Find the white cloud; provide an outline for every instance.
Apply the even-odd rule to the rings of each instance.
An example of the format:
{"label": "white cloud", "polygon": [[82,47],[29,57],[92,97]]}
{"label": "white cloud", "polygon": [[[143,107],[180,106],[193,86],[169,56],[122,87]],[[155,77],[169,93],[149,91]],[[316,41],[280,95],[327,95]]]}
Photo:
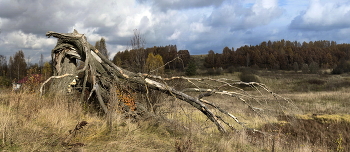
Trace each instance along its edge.
{"label": "white cloud", "polygon": [[24,33],[21,31],[16,31],[6,34],[3,39],[4,44],[13,46],[18,48],[25,49],[39,49],[43,47],[50,46],[55,45],[53,44],[57,41],[51,39],[47,39],[42,37],[39,37],[33,34],[28,34]]}
{"label": "white cloud", "polygon": [[350,18],[350,2],[338,1],[328,1],[312,0],[310,3],[309,7],[292,21],[290,27],[293,29],[297,29],[320,30],[331,30],[341,28],[345,28],[349,26],[350,26],[350,20],[347,20],[347,18]]}
{"label": "white cloud", "polygon": [[244,20],[245,24],[244,26],[252,27],[256,27],[256,26],[269,24],[271,21],[281,16],[283,12],[282,13],[282,9],[278,7],[277,0],[260,0],[262,1],[257,1],[250,10],[251,12],[253,12],[246,16]]}
{"label": "white cloud", "polygon": [[[47,52],[46,56],[50,56],[50,50],[55,46],[56,38],[45,38],[46,31],[71,32],[75,29],[87,36],[89,42],[93,44],[102,37],[106,38],[107,47],[112,55],[127,48],[134,29],[138,29],[146,41],[146,47],[176,44],[179,49],[188,49],[192,53],[197,54],[206,53],[210,50],[221,51],[225,46],[238,48],[243,44],[257,44],[262,41],[283,39],[288,40],[311,40],[324,39],[350,41],[348,37],[350,24],[349,16],[350,4],[349,0],[334,0],[330,1],[322,0],[309,2],[300,0],[220,0],[216,1],[208,0],[124,0],[112,1],[102,0],[98,2],[91,0],[84,1],[78,0],[44,1],[37,0],[27,1],[18,1],[0,0],[0,28],[2,32],[0,36],[0,54],[13,55],[15,51],[23,49],[28,56],[33,56],[38,52]],[[333,32],[323,32],[328,30],[333,30]]]}
{"label": "white cloud", "polygon": [[209,32],[211,29],[211,27],[209,26],[202,25],[204,24],[199,22],[195,22],[190,24],[190,29],[194,32],[198,33]]}
{"label": "white cloud", "polygon": [[214,10],[208,20],[209,25],[216,27],[219,26],[229,27],[233,30],[239,30],[246,29],[268,24],[275,19],[281,16],[283,12],[281,8],[277,6],[279,5],[276,0],[265,0],[261,1],[257,0],[255,3],[245,2],[236,1],[228,3]]}
{"label": "white cloud", "polygon": [[178,30],[175,30],[173,34],[169,37],[166,39],[171,40],[177,40],[181,34],[182,33]]}

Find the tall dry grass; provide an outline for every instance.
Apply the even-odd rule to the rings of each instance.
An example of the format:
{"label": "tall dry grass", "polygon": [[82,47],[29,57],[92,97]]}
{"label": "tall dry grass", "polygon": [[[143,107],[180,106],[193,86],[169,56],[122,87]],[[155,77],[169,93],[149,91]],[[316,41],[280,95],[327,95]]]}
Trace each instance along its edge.
{"label": "tall dry grass", "polygon": [[328,91],[314,92],[302,93],[284,94],[284,96],[288,97],[293,99],[296,104],[306,113],[325,114],[350,114],[350,111],[348,110],[350,106],[349,100],[350,98],[350,93],[349,95],[350,88],[344,88],[337,91]]}
{"label": "tall dry grass", "polygon": [[[329,148],[326,143],[315,145],[309,141],[299,138],[291,138],[291,132],[286,132],[284,126],[292,126],[292,122],[282,120],[278,117],[279,113],[269,112],[282,107],[277,101],[271,102],[263,102],[261,106],[265,109],[263,118],[253,112],[241,101],[223,96],[209,97],[208,99],[236,116],[250,128],[260,129],[266,127],[266,131],[272,127],[272,131],[265,134],[247,131],[235,122],[231,122],[237,130],[229,132],[226,136],[218,132],[216,126],[201,113],[185,102],[169,97],[162,99],[157,104],[158,108],[154,113],[158,115],[137,120],[124,118],[119,112],[112,115],[112,127],[107,124],[106,117],[88,110],[88,106],[81,103],[73,97],[40,97],[36,94],[28,93],[16,93],[5,90],[0,90],[0,150],[9,151],[105,151],[301,151],[336,151],[338,148]],[[288,88],[295,86],[297,80],[280,77],[277,79],[270,76],[260,76],[263,83],[269,82],[268,86],[279,85],[283,89],[278,90],[278,86],[273,86],[273,91],[281,91],[282,95],[292,99],[302,112],[297,118],[309,119],[315,124],[326,125],[325,121],[336,120],[343,123],[343,120],[348,120],[348,93],[349,89],[345,88],[332,91],[288,92]],[[328,134],[333,136],[331,143],[337,145],[339,150],[344,149],[348,137],[344,134],[340,135]],[[75,137],[68,140],[68,144],[62,144],[70,135],[69,131],[74,129],[81,120],[89,123],[78,131]],[[233,79],[237,78],[237,73],[224,76]],[[307,128],[303,128],[299,133],[305,133]],[[329,125],[336,126],[335,121]],[[317,113],[317,117],[312,116]]]}
{"label": "tall dry grass", "polygon": [[[69,129],[73,129],[75,124],[81,120],[86,119],[82,112],[82,108],[78,103],[65,98],[41,98],[34,94],[29,94],[9,92],[1,92],[0,111],[0,120],[2,137],[1,142],[1,147],[4,149],[15,149],[29,151],[33,151],[40,150],[38,151],[61,148],[59,143],[65,136]],[[93,117],[89,117],[91,120]]]}
{"label": "tall dry grass", "polygon": [[[93,112],[85,111],[82,104],[77,100],[71,97],[40,97],[36,94],[22,93],[16,93],[2,90],[0,96],[0,131],[1,135],[0,144],[0,149],[6,151],[63,151],[67,150],[94,151],[174,151],[178,150],[183,151],[259,151],[262,149],[269,149],[269,146],[255,146],[250,144],[247,140],[248,137],[245,132],[241,132],[231,133],[229,136],[220,134],[212,123],[207,120],[203,115],[181,101],[172,101],[177,103],[172,103],[176,108],[171,108],[171,101],[163,103],[161,111],[170,119],[164,119],[164,117],[151,117],[142,121],[138,121],[123,118],[120,114],[116,113],[113,116],[112,129],[107,125],[105,116],[100,116]],[[85,121],[89,123],[77,132],[76,136],[67,141],[70,133],[80,121]],[[62,143],[65,141],[69,142],[66,144]]]}

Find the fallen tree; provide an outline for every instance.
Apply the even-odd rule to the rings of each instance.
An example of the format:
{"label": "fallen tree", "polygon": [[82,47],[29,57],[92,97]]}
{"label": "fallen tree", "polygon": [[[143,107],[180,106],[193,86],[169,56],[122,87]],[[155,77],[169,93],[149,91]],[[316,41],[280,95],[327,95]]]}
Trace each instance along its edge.
{"label": "fallen tree", "polygon": [[[225,120],[220,116],[214,113],[213,109],[218,111],[243,127],[247,128],[244,123],[240,121],[237,117],[215,104],[205,99],[205,98],[214,94],[226,95],[230,97],[236,98],[245,103],[250,109],[258,114],[263,110],[253,106],[250,102],[252,101],[261,104],[260,101],[264,100],[261,91],[264,91],[286,103],[292,102],[270,91],[264,84],[254,82],[248,83],[226,79],[197,78],[179,77],[161,78],[163,77],[144,73],[135,73],[124,69],[115,65],[107,58],[98,51],[95,47],[88,43],[86,37],[75,30],[73,33],[60,33],[49,31],[45,36],[58,38],[57,44],[51,53],[54,69],[54,75],[42,84],[40,90],[41,94],[45,93],[43,87],[51,80],[51,84],[47,92],[53,92],[59,95],[66,95],[72,92],[72,86],[81,93],[81,100],[91,101],[97,103],[99,108],[106,114],[111,110],[115,98],[111,99],[111,93],[116,93],[116,86],[123,90],[122,84],[131,84],[144,89],[135,89],[134,92],[147,93],[149,89],[156,90],[173,97],[179,99],[188,103],[200,111],[210,120],[214,123],[219,131],[223,133],[228,132],[224,125],[226,125],[231,129],[235,129],[229,120]],[[192,86],[178,90],[166,83],[173,80],[180,80],[188,82]],[[243,85],[249,86],[257,91],[259,95],[252,95],[236,86]],[[187,92],[198,92],[198,96],[189,95]],[[226,91],[227,88],[238,91]],[[81,68],[77,68],[79,63]]]}

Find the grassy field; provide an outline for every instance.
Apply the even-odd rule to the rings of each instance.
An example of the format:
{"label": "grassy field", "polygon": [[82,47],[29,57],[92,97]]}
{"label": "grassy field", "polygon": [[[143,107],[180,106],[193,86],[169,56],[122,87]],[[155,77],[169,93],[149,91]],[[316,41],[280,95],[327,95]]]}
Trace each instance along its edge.
{"label": "grassy field", "polygon": [[[350,116],[349,107],[350,75],[331,75],[301,74],[292,72],[276,71],[259,71],[255,73],[266,86],[277,94],[289,99],[289,103],[280,99],[268,98],[261,100],[259,104],[251,102],[250,104],[263,110],[257,113],[249,109],[246,104],[235,98],[230,98],[224,95],[211,96],[206,99],[214,103],[238,117],[240,121],[244,122],[247,128],[253,128],[260,131],[253,131],[244,128],[236,123],[231,122],[236,129],[222,135],[211,122],[200,112],[186,103],[175,98],[162,96],[157,105],[159,107],[155,112],[156,116],[150,116],[139,119],[126,119],[120,112],[112,116],[112,122],[108,124],[106,117],[87,110],[86,106],[72,97],[52,97],[48,96],[40,97],[35,93],[14,93],[7,89],[0,89],[0,151],[162,151],[278,151],[350,151],[350,133]],[[238,80],[239,72],[210,77],[214,79],[221,77]],[[257,91],[249,88],[245,88],[250,94]],[[78,125],[84,121],[89,124],[83,126]]]}

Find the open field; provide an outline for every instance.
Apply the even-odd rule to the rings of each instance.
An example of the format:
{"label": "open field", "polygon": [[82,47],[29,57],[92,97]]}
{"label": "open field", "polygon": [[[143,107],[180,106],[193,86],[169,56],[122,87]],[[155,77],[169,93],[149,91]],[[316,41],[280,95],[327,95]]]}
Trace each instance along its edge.
{"label": "open field", "polygon": [[[252,105],[264,109],[258,113],[251,111],[246,104],[234,98],[229,98],[223,95],[217,95],[206,98],[233,114],[249,128],[253,128],[260,131],[252,131],[244,128],[240,125],[233,123],[236,130],[224,135],[219,132],[214,124],[198,111],[184,102],[170,97],[162,97],[159,107],[155,112],[157,117],[149,116],[137,121],[133,119],[126,119],[120,114],[114,115],[110,124],[106,123],[107,118],[90,111],[84,104],[79,102],[73,97],[60,98],[54,97],[40,97],[34,93],[15,93],[5,89],[0,90],[0,150],[7,151],[163,151],[301,151],[350,151],[350,133],[350,114],[349,107],[350,75],[334,75],[298,74],[280,71],[275,72],[263,71],[256,72],[262,83],[266,84],[271,90],[280,95],[293,101],[290,104],[269,98],[260,102]],[[211,78],[225,77],[231,79],[238,79],[239,72],[215,76]],[[71,133],[81,121],[85,121],[89,124],[77,130],[74,137]],[[244,88],[248,92],[255,93],[251,88]]]}

